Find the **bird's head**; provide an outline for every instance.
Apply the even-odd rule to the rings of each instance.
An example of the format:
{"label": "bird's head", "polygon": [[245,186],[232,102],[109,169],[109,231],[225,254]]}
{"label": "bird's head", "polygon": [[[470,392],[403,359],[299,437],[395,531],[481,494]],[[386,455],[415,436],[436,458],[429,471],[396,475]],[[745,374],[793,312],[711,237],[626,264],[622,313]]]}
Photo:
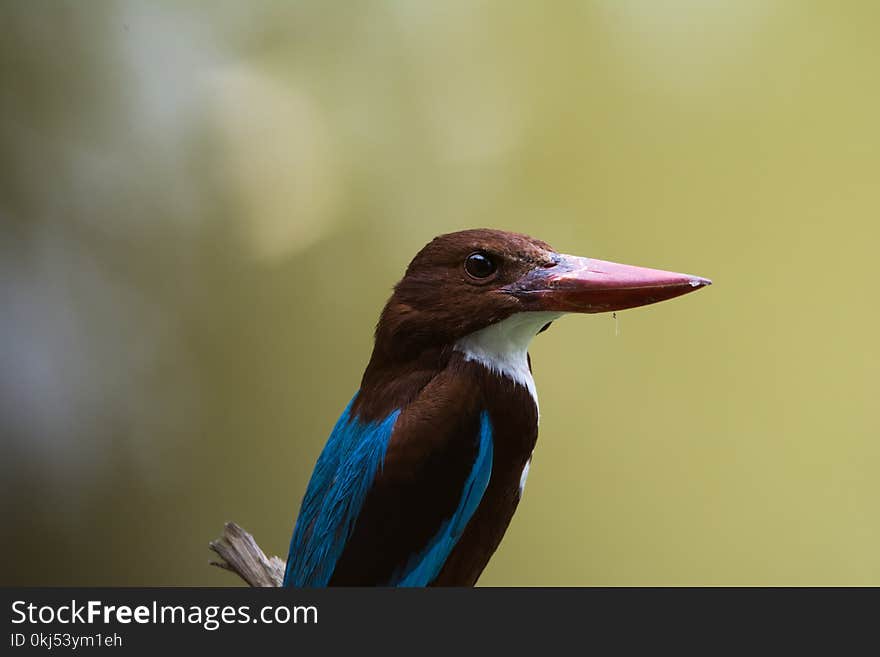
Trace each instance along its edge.
{"label": "bird's head", "polygon": [[491,229],[473,229],[438,236],[423,248],[411,262],[384,310],[377,327],[377,345],[405,357],[430,347],[451,347],[462,338],[519,314],[523,314],[525,330],[533,331],[529,339],[551,320],[565,313],[601,313],[632,308],[670,299],[711,284],[708,279],[695,276],[614,263],[558,253],[546,243],[524,235]]}

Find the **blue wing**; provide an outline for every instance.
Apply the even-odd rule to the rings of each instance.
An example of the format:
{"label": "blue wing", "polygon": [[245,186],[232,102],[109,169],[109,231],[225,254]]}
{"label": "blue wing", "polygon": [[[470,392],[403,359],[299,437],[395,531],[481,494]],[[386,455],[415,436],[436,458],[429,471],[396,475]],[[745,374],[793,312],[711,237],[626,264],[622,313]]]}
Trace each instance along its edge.
{"label": "blue wing", "polygon": [[337,422],[318,460],[309,483],[293,533],[283,586],[308,587],[321,587],[327,585],[339,558],[351,533],[368,491],[383,460],[390,436],[400,411],[395,411],[380,423],[363,423],[349,415],[356,394]]}
{"label": "blue wing", "polygon": [[[452,482],[445,470],[423,471],[420,467],[432,467],[433,459],[427,459],[422,466],[412,462],[386,464],[386,453],[400,411],[395,411],[380,422],[366,423],[351,415],[353,398],[335,426],[313,472],[292,537],[284,581],[284,586],[307,587],[328,586],[339,564],[345,574],[337,573],[336,583],[354,582],[396,586],[427,586],[437,577],[480,503],[491,476],[493,456],[492,428],[487,411],[480,413],[477,431],[468,436],[452,431],[449,441],[463,446],[462,453],[470,452],[473,462],[463,482],[457,504],[440,516],[427,500],[432,497],[428,481]],[[425,542],[413,544],[411,540],[415,527],[429,518],[434,518],[436,530]],[[412,487],[397,488],[394,473],[405,473]],[[425,434],[396,437],[394,441],[416,439],[420,444],[431,442]],[[395,515],[394,510],[401,501],[409,514],[418,513],[419,517]],[[389,560],[391,566],[381,578],[378,563]],[[358,529],[358,538],[351,538],[360,515],[366,515]],[[363,509],[369,495],[371,502],[370,513]],[[446,440],[442,438],[434,448],[441,449]],[[383,505],[391,495],[392,500],[387,510]],[[442,431],[439,427],[432,425],[433,431]]]}

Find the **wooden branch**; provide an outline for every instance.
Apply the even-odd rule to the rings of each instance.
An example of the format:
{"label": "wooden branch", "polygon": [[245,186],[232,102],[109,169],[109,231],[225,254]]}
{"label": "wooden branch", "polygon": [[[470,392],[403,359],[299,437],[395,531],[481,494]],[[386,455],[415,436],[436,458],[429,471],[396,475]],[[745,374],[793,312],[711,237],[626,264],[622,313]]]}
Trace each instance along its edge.
{"label": "wooden branch", "polygon": [[222,561],[211,561],[211,565],[236,573],[251,587],[278,587],[282,584],[286,562],[277,556],[267,557],[257,544],[252,535],[234,522],[226,522],[221,537],[209,543],[209,548],[217,554]]}

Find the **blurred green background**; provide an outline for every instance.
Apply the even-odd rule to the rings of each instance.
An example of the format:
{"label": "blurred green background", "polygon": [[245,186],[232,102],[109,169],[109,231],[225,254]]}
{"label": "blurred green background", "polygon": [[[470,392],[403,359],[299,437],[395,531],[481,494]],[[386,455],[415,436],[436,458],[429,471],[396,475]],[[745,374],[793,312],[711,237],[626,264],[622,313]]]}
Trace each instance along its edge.
{"label": "blurred green background", "polygon": [[246,526],[266,550],[283,556],[312,465],[334,421],[358,385],[380,308],[414,252],[436,234],[479,225],[521,231],[548,241],[561,251],[709,276],[716,285],[693,296],[620,314],[620,335],[611,316],[568,317],[534,342],[531,355],[542,403],[542,430],[523,502],[481,585],[880,584],[880,432],[876,395],[880,364],[877,253],[880,230],[880,4],[758,0],[522,2],[100,2],[6,0],[0,9],[0,506],[2,513],[2,584],[231,585],[235,577],[209,567],[207,544],[229,519]]}

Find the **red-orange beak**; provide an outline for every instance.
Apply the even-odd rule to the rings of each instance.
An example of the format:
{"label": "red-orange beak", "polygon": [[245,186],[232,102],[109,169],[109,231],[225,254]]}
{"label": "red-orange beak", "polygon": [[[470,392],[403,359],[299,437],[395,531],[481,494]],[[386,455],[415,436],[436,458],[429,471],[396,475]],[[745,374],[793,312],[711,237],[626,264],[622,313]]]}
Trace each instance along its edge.
{"label": "red-orange beak", "polygon": [[621,310],[655,303],[686,294],[712,284],[709,279],[691,275],[646,268],[569,255],[560,255],[555,265],[535,269],[513,284],[503,290],[507,293],[515,295],[531,310],[579,313],[597,313]]}

